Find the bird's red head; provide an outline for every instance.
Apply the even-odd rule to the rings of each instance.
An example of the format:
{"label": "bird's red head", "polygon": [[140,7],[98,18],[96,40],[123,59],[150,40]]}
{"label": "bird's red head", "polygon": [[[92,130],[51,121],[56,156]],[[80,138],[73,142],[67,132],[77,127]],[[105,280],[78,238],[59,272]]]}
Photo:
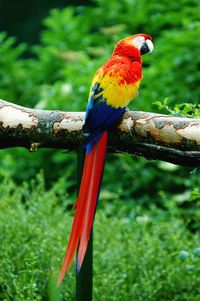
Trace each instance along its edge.
{"label": "bird's red head", "polygon": [[150,35],[144,34],[136,34],[123,39],[119,41],[116,45],[114,49],[113,55],[116,55],[129,57],[133,59],[141,58],[141,55],[152,52],[154,47],[153,48],[152,38]]}

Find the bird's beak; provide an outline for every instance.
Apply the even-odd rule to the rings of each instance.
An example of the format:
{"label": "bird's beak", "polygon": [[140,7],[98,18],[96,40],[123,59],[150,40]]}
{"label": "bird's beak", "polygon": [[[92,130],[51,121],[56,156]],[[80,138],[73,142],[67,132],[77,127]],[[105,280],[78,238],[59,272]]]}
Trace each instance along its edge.
{"label": "bird's beak", "polygon": [[151,40],[147,39],[143,45],[142,46],[140,50],[140,51],[142,55],[148,53],[150,54],[150,52],[151,54],[154,48],[153,44]]}

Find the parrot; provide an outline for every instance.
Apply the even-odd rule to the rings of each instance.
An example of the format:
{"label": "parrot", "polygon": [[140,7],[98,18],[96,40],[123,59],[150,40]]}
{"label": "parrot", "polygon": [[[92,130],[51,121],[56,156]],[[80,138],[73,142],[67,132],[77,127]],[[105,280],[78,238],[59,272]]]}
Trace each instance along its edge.
{"label": "parrot", "polygon": [[86,139],[82,146],[85,151],[85,158],[81,182],[77,199],[73,207],[75,212],[66,253],[61,268],[57,283],[59,287],[65,275],[69,270],[77,249],[76,269],[77,275],[81,268],[87,248],[90,235],[92,229],[97,205],[98,201],[106,156],[107,146],[108,130],[116,124],[127,109],[128,104],[138,95],[138,91],[142,77],[142,55],[152,52],[154,48],[151,35],[141,33],[126,37],[117,43],[110,58],[97,70],[93,78],[90,89],[83,128]]}

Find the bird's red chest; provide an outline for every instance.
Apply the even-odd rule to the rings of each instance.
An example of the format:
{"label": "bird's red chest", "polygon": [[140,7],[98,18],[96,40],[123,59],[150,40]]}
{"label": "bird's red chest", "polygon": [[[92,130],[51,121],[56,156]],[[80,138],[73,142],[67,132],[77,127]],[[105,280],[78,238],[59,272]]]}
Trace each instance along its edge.
{"label": "bird's red chest", "polygon": [[118,84],[120,85],[127,84],[125,85],[133,84],[141,80],[142,76],[142,73],[141,62],[136,61],[132,61],[131,59],[124,57],[120,57],[116,56],[109,59],[103,67],[105,75],[109,74],[110,77],[114,77],[118,78]]}
{"label": "bird's red chest", "polygon": [[133,84],[141,80],[142,76],[142,72],[141,65],[139,62],[133,62],[128,65],[130,66],[124,66],[123,74],[123,78],[119,81],[119,84]]}

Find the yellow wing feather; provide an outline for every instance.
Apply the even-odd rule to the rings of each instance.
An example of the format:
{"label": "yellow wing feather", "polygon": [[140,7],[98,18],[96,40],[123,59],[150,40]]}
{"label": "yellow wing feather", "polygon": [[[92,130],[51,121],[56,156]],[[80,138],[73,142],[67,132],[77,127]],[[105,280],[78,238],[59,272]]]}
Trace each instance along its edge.
{"label": "yellow wing feather", "polygon": [[113,70],[109,71],[106,75],[105,73],[104,75],[103,68],[100,68],[96,73],[93,79],[90,90],[89,99],[90,99],[92,94],[94,94],[94,91],[92,91],[92,87],[96,84],[94,83],[100,83],[99,88],[102,88],[102,91],[97,94],[95,94],[95,98],[98,97],[103,94],[103,98],[104,98],[107,104],[115,108],[124,107],[126,107],[129,103],[132,100],[138,95],[138,91],[140,83],[140,81],[138,81],[133,84],[128,84],[125,82],[122,83],[124,84],[120,84],[120,81],[123,80],[122,76],[119,74],[115,74],[115,76],[112,76]]}

